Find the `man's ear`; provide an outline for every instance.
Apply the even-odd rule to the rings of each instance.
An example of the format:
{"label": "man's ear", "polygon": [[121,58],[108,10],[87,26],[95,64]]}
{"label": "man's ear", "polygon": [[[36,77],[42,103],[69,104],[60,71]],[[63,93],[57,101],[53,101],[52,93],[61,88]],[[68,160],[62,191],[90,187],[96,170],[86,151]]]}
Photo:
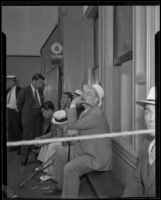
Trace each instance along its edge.
{"label": "man's ear", "polygon": [[95,103],[99,103],[99,99],[96,95],[95,99],[96,99]]}

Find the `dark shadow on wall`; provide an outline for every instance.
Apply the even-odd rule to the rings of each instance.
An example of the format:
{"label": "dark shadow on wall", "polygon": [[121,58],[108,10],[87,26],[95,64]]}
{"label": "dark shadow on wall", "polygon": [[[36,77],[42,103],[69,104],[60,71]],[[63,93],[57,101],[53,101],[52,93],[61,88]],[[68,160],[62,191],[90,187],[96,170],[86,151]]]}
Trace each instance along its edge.
{"label": "dark shadow on wall", "polygon": [[160,175],[160,142],[160,111],[161,105],[160,107],[161,102],[160,97],[161,99],[160,92],[160,59],[160,31],[155,34],[155,76],[156,94],[156,148],[156,164],[157,162],[156,171],[156,193],[157,197],[160,197],[160,179],[159,181]]}

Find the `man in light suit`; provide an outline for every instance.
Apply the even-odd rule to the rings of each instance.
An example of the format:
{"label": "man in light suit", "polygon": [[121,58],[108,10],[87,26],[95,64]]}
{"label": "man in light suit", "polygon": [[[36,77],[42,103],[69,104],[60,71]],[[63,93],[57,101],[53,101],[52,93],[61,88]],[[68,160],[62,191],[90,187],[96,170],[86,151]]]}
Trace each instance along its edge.
{"label": "man in light suit", "polygon": [[[64,147],[60,147],[57,151],[54,166],[53,179],[57,182],[56,187],[54,191],[47,191],[44,193],[53,194],[59,193],[62,188],[62,198],[76,198],[79,196],[80,178],[83,175],[89,172],[94,170],[101,171],[107,171],[111,169],[111,157],[112,153],[111,148],[111,142],[109,138],[100,139],[84,140],[76,141],[71,147],[70,161],[67,162],[68,153],[68,149]],[[102,99],[104,95],[103,88],[97,84],[93,84],[95,85],[85,87],[83,93],[82,97],[78,97],[74,99],[71,103],[70,107],[67,112],[68,126],[69,129],[76,129],[79,136],[105,133],[109,133],[109,127],[105,117],[101,109]],[[76,104],[84,103],[85,110],[80,115],[79,119],[77,119],[77,115]],[[69,133],[74,133],[71,131],[67,134],[71,136]]]}
{"label": "man in light suit", "polygon": [[[8,75],[7,78],[7,106],[6,104],[7,110],[7,121],[8,137],[8,141],[17,141],[22,139],[22,129],[21,120],[21,116],[16,104],[18,93],[20,92],[21,88],[22,87],[19,87],[17,83],[17,79],[16,76],[12,75]],[[20,154],[20,148],[18,147],[16,148],[10,148],[10,150],[17,150],[17,153]]]}
{"label": "man in light suit", "polygon": [[[28,86],[23,88],[18,95],[17,102],[17,106],[18,108],[21,112],[21,117],[23,129],[23,140],[28,140],[33,139],[38,136],[42,133],[42,120],[41,105],[43,101],[43,96],[39,89],[40,88],[42,87],[44,81],[44,77],[42,74],[38,73],[32,77],[32,81],[31,85]],[[31,150],[31,146],[22,146],[21,149],[21,165],[25,166],[27,163]]]}
{"label": "man in light suit", "polygon": [[[138,158],[138,160],[136,168],[134,172],[125,189],[124,193],[122,197],[155,197],[156,194],[155,189],[155,133],[151,133],[150,136],[151,136],[151,140],[146,140],[143,142],[141,155]],[[152,87],[145,101],[136,101],[136,103],[140,105],[144,110],[144,114],[145,124],[148,130],[149,129],[155,129],[155,87]]]}

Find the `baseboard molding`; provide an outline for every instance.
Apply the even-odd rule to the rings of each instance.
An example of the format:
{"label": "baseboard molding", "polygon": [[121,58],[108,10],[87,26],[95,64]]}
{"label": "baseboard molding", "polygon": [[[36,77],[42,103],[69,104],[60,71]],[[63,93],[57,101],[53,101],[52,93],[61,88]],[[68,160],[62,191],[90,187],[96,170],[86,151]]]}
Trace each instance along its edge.
{"label": "baseboard molding", "polygon": [[122,141],[117,139],[116,141],[115,138],[112,142],[113,157],[112,158],[112,170],[116,178],[120,180],[123,185],[129,184],[128,183],[129,177],[132,176],[133,173],[135,168],[136,168],[137,156],[133,151],[132,149],[133,149],[131,145],[127,142],[129,141]]}
{"label": "baseboard molding", "polygon": [[112,140],[112,148],[115,153],[131,166],[131,167],[136,168],[137,156],[135,152],[134,152],[132,147],[128,141],[121,139],[116,139],[116,138]]}

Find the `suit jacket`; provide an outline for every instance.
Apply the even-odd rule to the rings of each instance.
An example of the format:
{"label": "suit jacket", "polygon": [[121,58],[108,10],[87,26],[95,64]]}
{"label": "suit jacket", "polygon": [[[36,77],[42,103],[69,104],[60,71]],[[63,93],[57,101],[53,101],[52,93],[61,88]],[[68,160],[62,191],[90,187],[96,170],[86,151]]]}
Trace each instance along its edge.
{"label": "suit jacket", "polygon": [[[34,104],[34,99],[33,92],[30,84],[29,86],[22,88],[23,89],[19,92],[17,100],[17,105],[18,109],[22,112],[22,124],[25,125],[28,123],[28,119],[30,118],[30,114]],[[42,94],[40,94],[39,90],[38,90],[40,98],[41,103],[43,102],[43,98]]]}
{"label": "suit jacket", "polygon": [[[94,170],[102,171],[106,171],[111,169],[111,158],[112,154],[111,145],[111,140],[108,138],[104,138],[102,139],[82,140],[77,141],[74,145],[73,149],[74,153],[78,156],[84,155],[88,155],[91,161],[88,163],[90,168]],[[100,108],[96,107],[95,107],[86,112],[83,111],[80,116],[78,120],[77,117],[77,113],[76,108],[69,108],[67,112],[68,124],[68,128],[73,129],[77,129],[78,131],[78,135],[90,135],[95,134],[108,133],[109,131],[109,127],[105,117],[103,113]]]}
{"label": "suit jacket", "polygon": [[145,140],[143,144],[142,152],[138,159],[137,167],[136,168],[133,175],[127,184],[128,184],[125,189],[123,196],[124,197],[155,197],[155,160],[154,162],[151,166],[149,163],[149,157],[148,150],[150,142],[151,141]]}

